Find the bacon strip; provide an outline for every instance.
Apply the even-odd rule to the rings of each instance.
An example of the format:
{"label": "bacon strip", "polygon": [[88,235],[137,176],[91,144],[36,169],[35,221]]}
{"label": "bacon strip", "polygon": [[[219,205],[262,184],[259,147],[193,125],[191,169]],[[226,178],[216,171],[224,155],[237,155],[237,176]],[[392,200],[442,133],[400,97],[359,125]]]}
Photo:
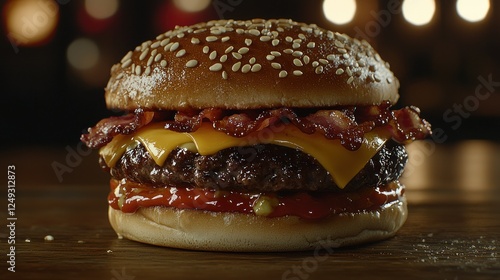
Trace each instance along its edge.
{"label": "bacon strip", "polygon": [[[339,139],[341,144],[347,149],[356,150],[362,145],[364,134],[378,127],[386,128],[390,133],[393,139],[403,144],[418,139],[422,139],[431,133],[430,124],[419,117],[420,111],[415,107],[407,107],[397,110],[390,110],[391,104],[387,101],[379,105],[351,107],[321,110],[304,114],[303,109],[282,108],[267,110],[230,111],[214,108],[177,112],[172,120],[155,118],[166,122],[165,128],[179,132],[189,132],[196,131],[205,120],[211,122],[214,128],[233,137],[243,137],[267,127],[290,123],[294,125],[306,134],[321,132],[327,139]],[[90,148],[100,147],[111,141],[112,137],[118,134],[129,134],[150,122],[154,117],[145,114],[155,114],[154,113],[140,111],[130,115],[105,119],[89,130],[89,134],[82,135],[82,139]]]}
{"label": "bacon strip", "polygon": [[149,123],[153,120],[155,113],[149,111],[145,112],[141,109],[136,109],[134,112],[123,116],[106,118],[100,121],[93,127],[88,129],[88,134],[82,134],[80,139],[90,148],[99,148],[105,145],[111,141],[113,137],[119,134],[130,134]]}

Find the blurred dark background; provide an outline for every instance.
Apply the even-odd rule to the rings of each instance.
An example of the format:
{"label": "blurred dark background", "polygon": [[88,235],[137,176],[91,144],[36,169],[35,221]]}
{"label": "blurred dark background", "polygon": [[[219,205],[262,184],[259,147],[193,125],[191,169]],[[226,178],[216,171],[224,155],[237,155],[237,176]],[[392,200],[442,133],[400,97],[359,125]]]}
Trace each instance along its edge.
{"label": "blurred dark background", "polygon": [[60,147],[77,144],[82,131],[102,118],[119,112],[109,112],[105,107],[103,95],[111,66],[136,45],[178,25],[188,25],[213,19],[289,18],[317,25],[369,41],[389,64],[401,82],[399,106],[412,104],[420,107],[424,117],[433,123],[434,128],[440,128],[446,142],[454,142],[466,139],[489,139],[497,142],[500,138],[500,3],[496,1],[463,0],[459,1],[385,0],[374,1],[346,0],[316,1],[196,0],[172,1],[168,0],[146,1],[102,0],[12,0],[1,2],[3,34],[0,47],[1,115],[0,150],[6,150],[17,147],[40,146]]}

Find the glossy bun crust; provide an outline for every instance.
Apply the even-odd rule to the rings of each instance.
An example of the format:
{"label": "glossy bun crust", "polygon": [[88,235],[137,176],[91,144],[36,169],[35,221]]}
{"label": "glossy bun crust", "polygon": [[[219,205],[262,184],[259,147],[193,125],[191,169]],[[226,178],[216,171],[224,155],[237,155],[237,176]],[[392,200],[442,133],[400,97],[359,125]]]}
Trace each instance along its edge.
{"label": "glossy bun crust", "polygon": [[393,236],[404,223],[407,217],[407,206],[405,198],[401,197],[400,201],[376,211],[337,215],[318,221],[307,221],[291,216],[275,218],[269,218],[237,213],[219,212],[210,212],[194,210],[182,210],[158,206],[145,208],[140,208],[136,213],[124,213],[110,207],[108,212],[111,225],[120,237],[154,245],[185,249],[197,250],[243,252],[263,252],[294,251],[342,247],[380,240]]}
{"label": "glossy bun crust", "polygon": [[313,25],[295,22],[287,19],[271,20],[254,19],[246,21],[218,20],[186,27],[180,27],[160,35],[156,39],[145,42],[126,54],[119,64],[114,65],[111,70],[111,77],[106,88],[105,100],[110,109],[132,110],[137,108],[179,110],[190,108],[198,109],[212,107],[239,109],[286,107],[315,107],[345,105],[373,105],[385,100],[395,103],[399,97],[398,92],[399,83],[390,70],[389,66],[367,42],[351,38],[346,35],[326,30]]}

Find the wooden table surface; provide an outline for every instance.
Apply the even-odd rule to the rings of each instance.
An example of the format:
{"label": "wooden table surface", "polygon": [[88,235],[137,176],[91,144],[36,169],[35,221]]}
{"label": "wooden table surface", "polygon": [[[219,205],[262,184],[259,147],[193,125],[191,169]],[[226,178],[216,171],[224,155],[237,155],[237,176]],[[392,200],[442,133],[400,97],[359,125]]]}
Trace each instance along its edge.
{"label": "wooden table surface", "polygon": [[[0,279],[114,279],[118,280],[151,279],[385,279],[500,279],[500,144],[482,141],[468,141],[437,147],[428,141],[409,146],[411,160],[403,180],[408,188],[409,218],[396,237],[381,242],[330,251],[322,250],[319,255],[309,252],[273,253],[225,253],[189,251],[156,247],[117,238],[107,221],[107,194],[106,175],[96,168],[95,155],[81,154],[81,160],[71,166],[72,172],[65,173],[62,181],[51,182],[56,178],[52,164],[56,162],[65,163],[71,147],[52,151],[27,150],[2,152],[1,167],[6,169],[9,164],[16,164],[16,224],[15,235],[16,273],[9,272],[7,261],[9,251],[8,238],[9,232],[2,225],[2,267]],[[4,187],[1,209],[3,223],[7,225],[7,195]],[[46,235],[53,235],[54,241],[44,241]]]}

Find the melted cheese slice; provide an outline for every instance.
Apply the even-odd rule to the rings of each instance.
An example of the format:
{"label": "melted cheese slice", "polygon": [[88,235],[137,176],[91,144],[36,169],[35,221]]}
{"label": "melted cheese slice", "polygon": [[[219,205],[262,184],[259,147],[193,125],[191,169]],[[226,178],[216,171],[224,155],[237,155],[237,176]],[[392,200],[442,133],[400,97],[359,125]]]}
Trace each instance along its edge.
{"label": "melted cheese slice", "polygon": [[344,188],[347,184],[366,164],[378,151],[389,138],[389,134],[382,130],[375,130],[366,134],[361,147],[355,151],[349,151],[340,144],[340,140],[328,140],[321,133],[305,134],[293,125],[285,125],[279,128],[266,128],[242,138],[233,137],[216,130],[209,124],[205,123],[196,131],[189,133],[180,133],[165,129],[163,123],[155,123],[142,128],[131,135],[119,135],[114,137],[112,141],[101,149],[100,153],[109,167],[113,167],[126,150],[134,147],[139,143],[143,144],[156,163],[161,167],[168,155],[174,148],[183,147],[203,155],[212,155],[221,150],[232,147],[243,147],[258,144],[273,144],[298,149],[313,157],[330,173],[334,181],[340,188]]}

